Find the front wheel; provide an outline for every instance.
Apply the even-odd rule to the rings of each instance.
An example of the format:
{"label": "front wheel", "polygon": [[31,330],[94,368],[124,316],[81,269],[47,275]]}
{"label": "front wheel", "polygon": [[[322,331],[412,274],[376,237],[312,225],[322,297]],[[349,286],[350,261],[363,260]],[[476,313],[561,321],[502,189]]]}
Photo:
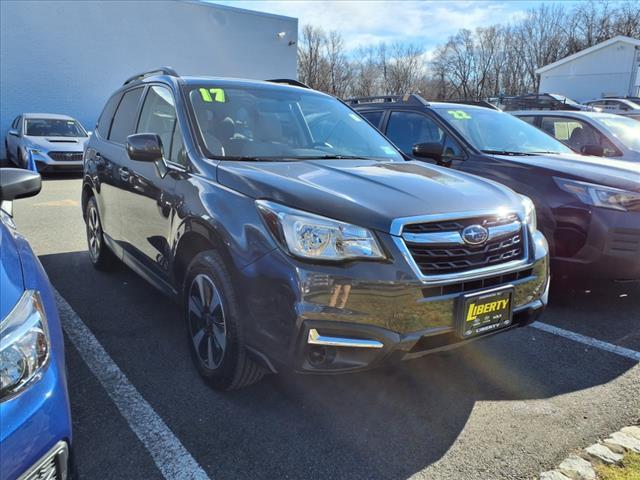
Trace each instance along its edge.
{"label": "front wheel", "polygon": [[201,376],[217,390],[233,390],[255,383],[264,376],[264,369],[253,361],[247,354],[240,324],[240,310],[229,274],[223,260],[216,251],[210,250],[198,254],[193,260],[188,268],[183,292],[186,326],[190,351],[193,361]]}
{"label": "front wheel", "polygon": [[103,231],[95,197],[91,197],[87,203],[85,214],[85,218],[87,238],[90,259],[94,267],[99,270],[105,271],[113,269],[117,260],[114,254],[105,243]]}

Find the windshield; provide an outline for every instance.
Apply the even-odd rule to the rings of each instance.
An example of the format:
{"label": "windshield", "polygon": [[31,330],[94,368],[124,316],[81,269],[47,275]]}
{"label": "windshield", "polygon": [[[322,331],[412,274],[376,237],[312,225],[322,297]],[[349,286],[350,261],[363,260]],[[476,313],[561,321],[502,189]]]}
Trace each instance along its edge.
{"label": "windshield", "polygon": [[616,115],[605,116],[596,117],[596,120],[601,124],[603,128],[616,138],[629,149],[640,152],[640,122],[636,120]]}
{"label": "windshield", "polygon": [[363,118],[334,98],[316,93],[283,88],[275,85],[240,87],[215,87],[209,84],[204,86],[188,87],[188,94],[195,116],[202,143],[209,155],[215,158],[224,157],[231,160],[295,160],[324,158],[333,159],[361,158],[395,161],[404,159],[387,140]]}
{"label": "windshield", "polygon": [[26,121],[26,135],[28,136],[55,137],[86,137],[87,135],[83,127],[76,120],[58,119],[48,119],[28,118]]}
{"label": "windshield", "polygon": [[555,153],[561,154],[572,153],[570,149],[550,136],[527,123],[509,114],[486,108],[468,108],[455,106],[455,108],[436,108],[434,109],[477,149],[486,153],[522,154]]}

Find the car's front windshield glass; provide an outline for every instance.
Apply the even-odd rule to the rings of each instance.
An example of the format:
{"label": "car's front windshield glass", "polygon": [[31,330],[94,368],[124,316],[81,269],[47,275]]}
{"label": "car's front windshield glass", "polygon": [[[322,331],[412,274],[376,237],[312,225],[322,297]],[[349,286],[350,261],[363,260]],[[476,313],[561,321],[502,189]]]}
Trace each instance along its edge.
{"label": "car's front windshield glass", "polygon": [[598,116],[596,119],[602,126],[602,128],[609,132],[613,136],[617,138],[621,143],[631,150],[640,152],[640,122],[636,120],[617,115]]}
{"label": "car's front windshield glass", "polygon": [[29,118],[26,121],[26,136],[51,137],[86,137],[87,134],[82,126],[75,120],[61,119]]}
{"label": "car's front windshield glass", "polygon": [[434,109],[477,149],[486,153],[523,154],[554,153],[560,154],[572,152],[569,148],[535,127],[507,113],[485,108],[472,108],[457,106],[453,107],[438,107]]}
{"label": "car's front windshield glass", "polygon": [[187,87],[187,91],[205,151],[212,157],[233,160],[298,160],[324,158],[329,159],[363,158],[388,161],[400,161],[404,159],[386,139],[365,120],[339,101],[329,96],[301,89],[291,89],[276,85],[229,86],[208,84]]}

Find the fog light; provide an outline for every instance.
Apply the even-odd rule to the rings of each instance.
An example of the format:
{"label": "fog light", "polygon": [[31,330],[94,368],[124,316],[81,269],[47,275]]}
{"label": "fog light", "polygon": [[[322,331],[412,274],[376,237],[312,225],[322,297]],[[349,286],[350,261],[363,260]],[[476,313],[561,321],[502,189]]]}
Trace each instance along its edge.
{"label": "fog light", "polygon": [[333,362],[335,355],[335,349],[328,347],[315,345],[310,347],[308,352],[307,359],[311,365],[317,367],[321,366],[325,366]]}

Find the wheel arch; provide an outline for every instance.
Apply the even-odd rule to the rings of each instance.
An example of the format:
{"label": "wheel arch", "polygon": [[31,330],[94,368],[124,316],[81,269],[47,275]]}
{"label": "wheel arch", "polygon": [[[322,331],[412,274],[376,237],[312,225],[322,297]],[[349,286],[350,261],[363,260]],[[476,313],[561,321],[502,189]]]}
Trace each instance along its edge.
{"label": "wheel arch", "polygon": [[81,199],[81,205],[83,218],[87,217],[86,216],[86,210],[87,204],[90,198],[94,196],[94,194],[93,190],[88,184],[84,184],[82,188]]}
{"label": "wheel arch", "polygon": [[217,233],[211,227],[196,220],[189,220],[184,222],[184,226],[180,230],[183,232],[177,236],[173,258],[172,273],[176,290],[181,291],[188,267],[192,260],[198,253],[208,250],[217,250],[227,261],[229,258],[228,250],[224,248],[224,243]]}

